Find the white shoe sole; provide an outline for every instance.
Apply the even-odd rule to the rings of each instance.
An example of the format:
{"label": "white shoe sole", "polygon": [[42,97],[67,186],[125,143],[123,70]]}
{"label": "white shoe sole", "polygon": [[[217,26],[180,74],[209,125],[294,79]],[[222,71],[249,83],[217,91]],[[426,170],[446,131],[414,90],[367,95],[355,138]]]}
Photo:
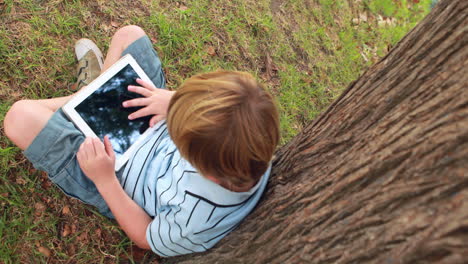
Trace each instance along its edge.
{"label": "white shoe sole", "polygon": [[90,50],[92,50],[97,57],[98,62],[101,69],[103,68],[103,64],[104,58],[101,51],[100,50],[97,46],[92,40],[84,38],[78,40],[75,44],[75,52],[77,59],[78,60],[79,60]]}

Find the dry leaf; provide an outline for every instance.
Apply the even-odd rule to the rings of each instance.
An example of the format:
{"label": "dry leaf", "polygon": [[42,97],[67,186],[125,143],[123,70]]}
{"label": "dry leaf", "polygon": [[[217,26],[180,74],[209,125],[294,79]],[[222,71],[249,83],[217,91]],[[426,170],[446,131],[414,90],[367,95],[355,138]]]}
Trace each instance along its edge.
{"label": "dry leaf", "polygon": [[274,75],[273,71],[277,71],[277,69],[275,65],[274,65],[270,55],[269,52],[266,52],[265,59],[265,72],[267,76],[268,79],[271,79]]}
{"label": "dry leaf", "polygon": [[138,261],[139,262],[143,261],[145,256],[147,252],[149,252],[148,250],[142,249],[134,245],[132,245],[131,255],[132,255],[134,261]]}
{"label": "dry leaf", "polygon": [[51,256],[51,252],[48,248],[41,246],[39,246],[38,249],[38,251],[42,254],[47,257],[50,257]]}
{"label": "dry leaf", "polygon": [[17,177],[15,181],[16,181],[17,184],[21,185],[25,185],[26,183],[26,181],[21,177]]}
{"label": "dry leaf", "polygon": [[378,26],[383,26],[387,23],[382,19],[384,18],[380,15],[379,14],[377,18],[378,24]]}
{"label": "dry leaf", "polygon": [[68,205],[65,205],[62,210],[62,214],[65,215],[69,215],[71,213],[70,208]]}
{"label": "dry leaf", "polygon": [[41,183],[41,187],[44,189],[49,189],[52,185],[52,183],[50,181],[46,180],[45,180]]}
{"label": "dry leaf", "polygon": [[359,14],[359,20],[365,22],[367,22],[368,19],[367,14],[363,13]]}
{"label": "dry leaf", "polygon": [[184,5],[180,5],[179,10],[184,11],[185,11],[189,8],[188,7]]}
{"label": "dry leaf", "polygon": [[83,232],[83,233],[78,236],[77,235],[77,240],[82,242],[86,242],[88,240],[88,236],[87,232]]}
{"label": "dry leaf", "polygon": [[22,93],[17,91],[14,91],[10,94],[12,98],[17,98],[21,97]]}
{"label": "dry leaf", "polygon": [[91,12],[86,10],[82,10],[81,13],[83,17],[84,22],[85,21],[90,20],[90,19],[92,16]]}
{"label": "dry leaf", "polygon": [[392,26],[394,26],[396,23],[396,19],[394,18],[386,18],[385,20],[387,24],[387,25]]}
{"label": "dry leaf", "polygon": [[214,47],[212,46],[208,46],[207,48],[207,52],[210,56],[214,56],[216,55],[216,51]]}
{"label": "dry leaf", "polygon": [[97,237],[101,237],[102,231],[100,228],[98,228],[95,230],[95,234]]}
{"label": "dry leaf", "polygon": [[66,237],[67,236],[71,233],[71,229],[69,225],[65,224],[63,229],[62,232],[62,237]]}
{"label": "dry leaf", "polygon": [[105,24],[101,24],[101,29],[105,32],[109,32],[111,28],[111,27]]}
{"label": "dry leaf", "polygon": [[45,204],[41,202],[37,202],[34,206],[35,210],[35,215],[38,216],[42,214],[46,209],[46,205]]}
{"label": "dry leaf", "polygon": [[9,197],[9,193],[2,193],[1,196],[7,198]]}
{"label": "dry leaf", "polygon": [[363,53],[365,52],[360,52],[360,53],[363,58],[365,62],[368,62],[369,60],[365,54]]}
{"label": "dry leaf", "polygon": [[68,251],[67,249],[67,251],[69,256],[72,256],[76,254],[77,248],[76,250],[77,246],[76,245],[72,243],[68,243],[67,246]]}
{"label": "dry leaf", "polygon": [[120,23],[116,21],[111,21],[111,26],[115,28],[116,28],[120,27]]}
{"label": "dry leaf", "polygon": [[377,18],[378,24],[378,25],[382,27],[383,26],[394,26],[396,23],[396,19],[389,17],[383,17],[380,15],[379,14]]}

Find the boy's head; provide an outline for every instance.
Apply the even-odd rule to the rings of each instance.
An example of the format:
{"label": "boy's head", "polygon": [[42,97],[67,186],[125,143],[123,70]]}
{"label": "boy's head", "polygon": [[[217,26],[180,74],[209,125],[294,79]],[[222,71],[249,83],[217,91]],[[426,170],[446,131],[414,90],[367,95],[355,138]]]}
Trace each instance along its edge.
{"label": "boy's head", "polygon": [[265,173],[279,140],[279,120],[277,108],[271,95],[249,74],[244,72],[220,71],[196,75],[185,81],[172,98],[169,107],[167,120],[169,133],[180,152],[201,174],[215,177],[224,184],[240,187],[247,186],[255,182]]}

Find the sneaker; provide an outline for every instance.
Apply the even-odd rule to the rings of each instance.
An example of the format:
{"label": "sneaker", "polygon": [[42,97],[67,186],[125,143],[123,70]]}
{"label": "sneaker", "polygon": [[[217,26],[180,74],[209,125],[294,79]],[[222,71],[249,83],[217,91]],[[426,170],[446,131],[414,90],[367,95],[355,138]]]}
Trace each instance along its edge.
{"label": "sneaker", "polygon": [[78,61],[77,70],[77,78],[76,89],[81,89],[82,87],[87,85],[97,77],[99,76],[102,68],[104,59],[102,53],[94,42],[88,39],[83,38],[77,41],[75,45],[75,53]]}

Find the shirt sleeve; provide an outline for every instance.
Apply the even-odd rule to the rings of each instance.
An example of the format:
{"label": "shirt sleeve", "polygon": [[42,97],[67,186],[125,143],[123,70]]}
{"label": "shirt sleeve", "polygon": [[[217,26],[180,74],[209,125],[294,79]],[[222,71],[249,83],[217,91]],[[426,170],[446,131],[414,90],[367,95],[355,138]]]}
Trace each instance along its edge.
{"label": "shirt sleeve", "polygon": [[176,220],[177,215],[180,213],[180,209],[168,208],[168,209],[160,212],[149,225],[146,232],[146,238],[153,252],[163,257],[168,257],[206,251],[208,249],[200,242],[199,242],[193,234],[193,230],[190,230],[190,225],[186,228],[186,224]]}

